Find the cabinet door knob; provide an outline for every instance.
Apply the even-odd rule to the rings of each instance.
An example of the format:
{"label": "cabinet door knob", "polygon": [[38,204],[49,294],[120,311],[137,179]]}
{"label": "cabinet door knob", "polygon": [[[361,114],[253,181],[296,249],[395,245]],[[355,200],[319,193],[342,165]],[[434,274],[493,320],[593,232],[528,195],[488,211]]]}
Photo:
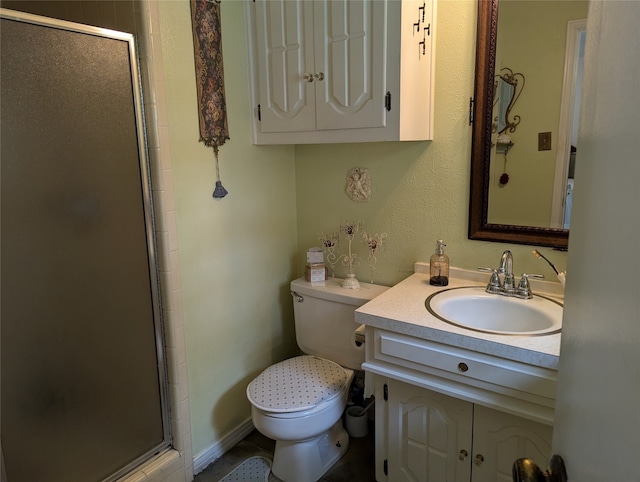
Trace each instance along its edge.
{"label": "cabinet door knob", "polygon": [[462,449],[460,451],[458,456],[459,460],[463,461],[466,460],[467,456],[468,456],[468,452],[466,450]]}
{"label": "cabinet door knob", "polygon": [[324,77],[324,73],[320,72],[318,72],[314,74],[315,79],[317,79],[319,81],[323,81],[325,76]]}
{"label": "cabinet door knob", "polygon": [[304,76],[304,80],[310,83],[314,81],[314,75],[313,75],[309,73],[305,73]]}
{"label": "cabinet door knob", "polygon": [[481,454],[477,454],[475,458],[474,463],[479,466],[480,465],[483,463],[484,459],[484,458]]}
{"label": "cabinet door knob", "polygon": [[458,365],[458,370],[461,372],[467,372],[469,368],[467,364],[462,362],[461,361]]}

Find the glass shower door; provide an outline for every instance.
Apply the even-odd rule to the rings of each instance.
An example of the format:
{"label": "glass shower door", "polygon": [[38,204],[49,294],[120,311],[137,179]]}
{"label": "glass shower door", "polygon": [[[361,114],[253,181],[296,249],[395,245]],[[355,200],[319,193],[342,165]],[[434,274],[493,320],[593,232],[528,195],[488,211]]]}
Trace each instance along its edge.
{"label": "glass shower door", "polygon": [[142,460],[170,445],[158,286],[140,97],[132,36],[4,10],[1,22],[1,308],[1,423],[2,448],[9,482],[83,482],[112,480]]}

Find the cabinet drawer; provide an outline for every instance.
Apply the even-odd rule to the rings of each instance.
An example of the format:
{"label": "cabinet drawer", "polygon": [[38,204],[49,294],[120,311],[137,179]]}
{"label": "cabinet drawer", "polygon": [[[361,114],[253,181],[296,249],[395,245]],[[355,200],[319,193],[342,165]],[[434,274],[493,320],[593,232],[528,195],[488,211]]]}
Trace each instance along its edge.
{"label": "cabinet drawer", "polygon": [[459,381],[466,379],[471,383],[477,381],[554,400],[556,391],[557,373],[553,370],[533,366],[438,343],[375,329],[373,357],[376,360],[432,374],[436,369],[438,376]]}

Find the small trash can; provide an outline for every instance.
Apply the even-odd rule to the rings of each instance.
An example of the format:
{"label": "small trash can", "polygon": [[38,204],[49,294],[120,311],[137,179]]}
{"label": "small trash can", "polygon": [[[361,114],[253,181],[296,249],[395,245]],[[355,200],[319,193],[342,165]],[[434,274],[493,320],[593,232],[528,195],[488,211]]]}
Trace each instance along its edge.
{"label": "small trash can", "polygon": [[368,434],[368,411],[359,406],[352,406],[347,408],[345,416],[345,423],[346,429],[349,435],[354,438],[363,437]]}

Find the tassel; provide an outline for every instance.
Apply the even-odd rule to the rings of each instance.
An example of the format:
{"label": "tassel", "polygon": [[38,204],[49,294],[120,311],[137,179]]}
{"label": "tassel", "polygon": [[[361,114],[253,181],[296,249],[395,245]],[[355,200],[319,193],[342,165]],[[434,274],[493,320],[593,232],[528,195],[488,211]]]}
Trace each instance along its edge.
{"label": "tassel", "polygon": [[228,193],[228,192],[222,185],[221,181],[216,181],[214,190],[213,195],[214,198],[221,198],[225,197]]}
{"label": "tassel", "polygon": [[215,161],[217,180],[215,184],[215,188],[213,192],[213,198],[223,198],[229,193],[223,186],[220,179],[219,169],[218,150],[218,146],[213,146],[215,157]]}

